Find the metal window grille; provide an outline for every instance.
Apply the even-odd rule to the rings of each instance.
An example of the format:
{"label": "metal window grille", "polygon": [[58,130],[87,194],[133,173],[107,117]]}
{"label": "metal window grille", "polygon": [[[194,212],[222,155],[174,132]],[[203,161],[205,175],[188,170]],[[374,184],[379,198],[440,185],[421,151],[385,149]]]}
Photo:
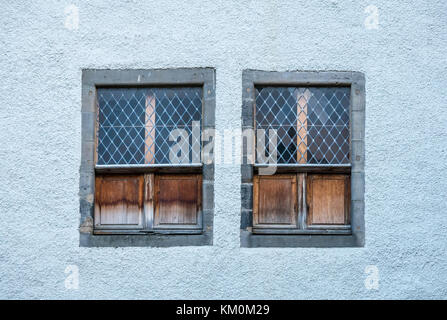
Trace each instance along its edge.
{"label": "metal window grille", "polygon": [[[256,129],[265,129],[265,157],[268,158],[270,153],[269,146],[270,139],[274,140],[269,133],[269,129],[277,129],[276,141],[277,163],[290,164],[350,164],[349,145],[349,117],[350,87],[256,87]],[[257,163],[262,163],[261,159],[257,158]]]}
{"label": "metal window grille", "polygon": [[[170,155],[171,147],[175,144],[180,144],[179,153],[186,150],[181,163],[200,163],[202,102],[202,88],[194,87],[185,87],[177,88],[98,88],[97,93],[98,114],[97,121],[97,164],[101,165],[158,164],[171,164]],[[176,129],[184,129],[183,136],[174,141],[169,135]],[[198,125],[198,135],[193,133],[193,122]]]}

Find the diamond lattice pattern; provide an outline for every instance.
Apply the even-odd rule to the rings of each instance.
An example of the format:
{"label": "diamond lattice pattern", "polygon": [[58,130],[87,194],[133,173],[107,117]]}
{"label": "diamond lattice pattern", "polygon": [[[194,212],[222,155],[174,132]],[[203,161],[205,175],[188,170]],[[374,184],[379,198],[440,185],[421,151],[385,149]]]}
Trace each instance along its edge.
{"label": "diamond lattice pattern", "polygon": [[[174,149],[187,150],[182,156],[179,150],[179,158],[183,159],[181,163],[191,163],[200,158],[200,144],[202,105],[202,89],[194,87],[183,87],[179,88],[99,88],[97,100],[98,105],[97,150],[97,164],[104,165],[143,164],[171,164],[169,152],[175,143],[181,147]],[[170,141],[171,131],[181,128],[182,138],[178,137],[176,141]],[[198,133],[193,135],[193,121],[197,125]]]}
{"label": "diamond lattice pattern", "polygon": [[[350,87],[257,87],[256,92],[256,129],[265,129],[265,158],[270,157],[268,148],[270,135],[268,130],[277,129],[277,163],[290,164],[349,164],[349,111]],[[261,162],[258,156],[257,163]]]}

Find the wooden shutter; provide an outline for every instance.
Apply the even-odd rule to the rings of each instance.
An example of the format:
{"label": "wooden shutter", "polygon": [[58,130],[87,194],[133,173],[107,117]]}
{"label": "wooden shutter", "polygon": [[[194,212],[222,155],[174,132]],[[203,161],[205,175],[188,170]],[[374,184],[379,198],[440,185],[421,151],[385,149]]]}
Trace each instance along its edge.
{"label": "wooden shutter", "polygon": [[308,210],[307,225],[340,225],[349,224],[350,196],[350,179],[349,175],[336,175],[332,174],[322,175],[313,174],[307,176],[307,200]]}
{"label": "wooden shutter", "polygon": [[284,227],[289,228],[291,227],[296,228],[297,220],[297,178],[296,174],[280,174],[271,176],[255,176],[253,188],[254,201],[253,214],[253,227],[279,228]]}
{"label": "wooden shutter", "polygon": [[201,209],[201,200],[202,194],[201,190],[202,184],[202,179],[201,175],[193,174],[187,175],[155,175],[155,195],[156,209],[154,219],[154,227],[169,228],[180,228],[185,225],[196,226],[200,225],[199,217],[199,213]]}
{"label": "wooden shutter", "polygon": [[133,175],[112,175],[108,176],[97,176],[95,179],[95,213],[94,217],[95,223],[95,227],[99,228],[118,229],[131,229],[142,228],[143,222],[143,176]]}

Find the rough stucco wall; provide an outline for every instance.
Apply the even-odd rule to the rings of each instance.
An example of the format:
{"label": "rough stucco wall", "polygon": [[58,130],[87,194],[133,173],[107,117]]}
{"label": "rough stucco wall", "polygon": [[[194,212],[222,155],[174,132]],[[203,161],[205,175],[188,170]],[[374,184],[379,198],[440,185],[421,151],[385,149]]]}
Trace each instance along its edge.
{"label": "rough stucco wall", "polygon": [[[0,298],[256,298],[446,298],[447,292],[447,141],[446,88],[447,82],[447,3],[443,1],[336,1],[215,1],[125,2],[113,5],[102,1],[74,1],[80,12],[79,30],[69,30],[64,27],[66,1],[2,2],[0,16],[0,107],[0,213]],[[240,168],[238,164],[215,167],[215,198],[214,246],[158,248],[79,248],[79,204],[78,200],[81,129],[81,68],[162,68],[215,66],[217,74],[217,101],[216,124],[218,130],[240,127],[241,89],[241,71],[247,68],[270,70],[354,70],[366,73],[366,244],[365,248],[317,249],[252,249],[239,247],[240,200]],[[366,265],[376,265],[381,273],[379,290],[367,290],[364,285]],[[67,290],[64,285],[66,265],[77,264],[80,274],[79,290]],[[370,30],[364,27],[365,7],[371,4],[379,8],[379,30]]]}

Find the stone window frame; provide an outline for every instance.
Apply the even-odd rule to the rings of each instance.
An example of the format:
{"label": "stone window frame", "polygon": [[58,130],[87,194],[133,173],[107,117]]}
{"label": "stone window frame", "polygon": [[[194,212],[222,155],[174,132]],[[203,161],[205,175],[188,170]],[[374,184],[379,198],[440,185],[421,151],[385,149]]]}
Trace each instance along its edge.
{"label": "stone window frame", "polygon": [[253,185],[254,165],[246,162],[247,156],[243,156],[241,167],[241,208],[240,247],[363,247],[365,243],[365,224],[364,220],[365,206],[364,202],[365,184],[364,168],[365,164],[365,76],[362,72],[340,71],[275,71],[243,70],[242,75],[242,130],[249,129],[254,130],[255,86],[350,86],[350,147],[351,169],[351,234],[312,234],[303,232],[303,234],[256,234],[252,232],[253,222]]}
{"label": "stone window frame", "polygon": [[[80,203],[80,247],[121,247],[134,246],[145,247],[194,246],[213,245],[214,193],[214,160],[210,163],[202,161],[202,228],[201,232],[164,233],[160,232],[153,232],[144,234],[108,235],[102,235],[94,234],[94,223],[95,166],[94,159],[96,134],[95,125],[97,111],[96,102],[96,93],[97,87],[118,87],[122,86],[133,87],[180,86],[203,86],[203,97],[202,130],[215,130],[215,68],[180,68],[172,69],[82,69],[82,103],[81,146],[80,187],[79,191]],[[154,167],[153,172],[173,172],[165,169]],[[207,143],[214,144],[214,138]]]}

